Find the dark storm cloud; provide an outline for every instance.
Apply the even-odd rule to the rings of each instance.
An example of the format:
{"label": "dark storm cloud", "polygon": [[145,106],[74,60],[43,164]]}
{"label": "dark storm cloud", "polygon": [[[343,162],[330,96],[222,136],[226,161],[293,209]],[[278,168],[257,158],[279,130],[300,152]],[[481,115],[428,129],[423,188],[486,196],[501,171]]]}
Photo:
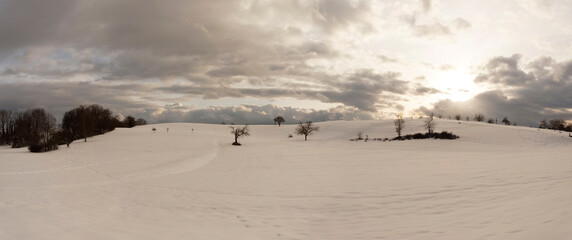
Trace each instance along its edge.
{"label": "dark storm cloud", "polygon": [[536,126],[539,120],[557,118],[572,120],[572,93],[572,60],[558,62],[548,57],[541,57],[526,64],[522,64],[520,55],[516,54],[510,57],[496,57],[492,59],[481,69],[481,73],[476,77],[475,82],[482,83],[491,83],[497,85],[499,90],[488,91],[480,94],[465,102],[455,102],[448,100],[438,102],[430,109],[423,109],[427,111],[434,111],[446,114],[454,114],[459,113],[472,116],[476,113],[481,112],[485,113],[487,117],[498,118],[506,117],[524,125]]}
{"label": "dark storm cloud", "polygon": [[362,69],[350,74],[339,76],[329,76],[322,82],[324,85],[322,90],[297,88],[234,88],[223,86],[181,86],[161,87],[156,90],[172,93],[179,93],[199,96],[203,96],[208,99],[216,99],[226,97],[233,97],[237,98],[246,97],[269,98],[292,97],[300,99],[304,99],[315,100],[327,103],[340,103],[348,106],[352,106],[365,111],[376,111],[375,105],[380,101],[380,95],[383,93],[406,94],[409,89],[408,82],[398,79],[401,75],[398,73],[390,72],[379,74],[370,69]]}
{"label": "dark storm cloud", "polygon": [[71,13],[77,1],[69,0],[37,1],[17,0],[0,1],[0,31],[2,35],[0,38],[0,49],[13,49],[53,41],[57,38],[57,34],[61,25]]}
{"label": "dark storm cloud", "polygon": [[482,68],[482,72],[478,75],[474,81],[478,83],[489,83],[505,85],[510,86],[518,86],[527,83],[527,82],[535,80],[534,76],[530,75],[522,70],[519,65],[521,55],[515,54],[510,57],[506,57],[500,56],[492,59]]}
{"label": "dark storm cloud", "polygon": [[[140,118],[144,118],[151,123],[164,122],[182,122],[219,123],[223,121],[227,123],[272,124],[272,119],[279,115],[285,116],[287,123],[295,123],[303,121],[354,120],[365,120],[374,119],[372,113],[353,107],[347,107],[341,106],[326,110],[303,109],[291,107],[280,107],[273,105],[258,106],[254,105],[246,105],[234,107],[211,107],[204,109],[196,109],[192,106],[185,106],[179,102],[159,107],[155,105],[142,103],[124,95],[132,96],[144,91],[153,91],[153,89],[143,87],[139,85],[124,85],[104,87],[83,82],[81,83],[55,83],[34,85],[17,83],[9,84],[0,84],[0,108],[15,111],[22,111],[26,109],[40,107],[45,109],[60,120],[65,112],[81,104],[92,104],[96,103],[110,109],[115,113],[124,116],[130,115]],[[21,94],[35,97],[31,98],[20,97]]]}

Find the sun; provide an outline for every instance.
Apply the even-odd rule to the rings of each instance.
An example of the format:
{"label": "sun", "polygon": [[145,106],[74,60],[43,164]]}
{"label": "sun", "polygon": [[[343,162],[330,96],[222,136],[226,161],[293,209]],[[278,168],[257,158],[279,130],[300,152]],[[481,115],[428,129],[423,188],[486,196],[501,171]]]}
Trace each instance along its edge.
{"label": "sun", "polygon": [[453,101],[465,101],[470,99],[480,92],[482,92],[482,88],[473,82],[474,76],[471,74],[461,70],[456,70],[452,70],[446,71],[439,73],[436,77],[434,81],[435,87],[443,93],[441,97],[447,98]]}

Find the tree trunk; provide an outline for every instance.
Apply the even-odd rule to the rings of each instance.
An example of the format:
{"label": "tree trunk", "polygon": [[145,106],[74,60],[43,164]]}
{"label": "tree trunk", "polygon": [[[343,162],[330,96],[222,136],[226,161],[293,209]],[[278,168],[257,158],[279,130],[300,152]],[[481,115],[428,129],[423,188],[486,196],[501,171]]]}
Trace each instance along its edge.
{"label": "tree trunk", "polygon": [[303,135],[305,136],[305,141],[307,141],[307,135]]}
{"label": "tree trunk", "polygon": [[239,136],[235,135],[235,141],[233,142],[238,143],[237,139],[238,137]]}

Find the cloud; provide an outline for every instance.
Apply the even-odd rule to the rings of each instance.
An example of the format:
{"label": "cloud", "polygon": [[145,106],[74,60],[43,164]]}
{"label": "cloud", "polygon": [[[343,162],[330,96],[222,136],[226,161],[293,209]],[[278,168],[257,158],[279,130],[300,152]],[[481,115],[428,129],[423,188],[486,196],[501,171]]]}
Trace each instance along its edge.
{"label": "cloud", "polygon": [[421,95],[425,95],[441,93],[443,92],[439,90],[434,88],[424,86],[418,83],[414,89],[413,88],[412,94],[415,95],[419,96]]}
{"label": "cloud", "polygon": [[442,65],[438,66],[435,65],[431,63],[426,62],[422,62],[420,63],[432,69],[434,69],[444,71],[448,71],[454,69],[455,69],[453,65],[447,64]]}
{"label": "cloud", "polygon": [[454,35],[458,31],[469,29],[472,25],[468,20],[460,17],[453,19],[448,19],[443,16],[430,13],[432,6],[431,0],[421,0],[423,12],[413,11],[415,12],[406,12],[401,15],[400,19],[403,23],[407,24],[415,35],[421,37],[426,37],[445,36]]}
{"label": "cloud", "polygon": [[467,29],[471,27],[473,25],[470,22],[462,18],[457,18],[453,21],[453,25],[454,25],[456,29],[462,30],[463,29]]}
{"label": "cloud", "polygon": [[22,111],[31,108],[39,107],[44,108],[55,116],[60,120],[65,111],[82,104],[99,104],[120,113],[127,114],[132,114],[141,109],[154,108],[153,104],[133,100],[129,91],[133,91],[142,92],[146,90],[139,86],[118,86],[120,87],[98,85],[85,82],[74,82],[70,83],[64,82],[56,83],[3,83],[0,89],[0,109],[6,109],[14,111]]}
{"label": "cloud", "polygon": [[508,86],[519,86],[528,82],[534,80],[534,76],[528,74],[521,69],[519,65],[522,56],[518,54],[515,54],[510,57],[505,57],[501,56],[491,59],[485,66],[481,67],[482,71],[474,80],[477,83],[487,83],[498,84]]}
{"label": "cloud", "polygon": [[351,24],[366,25],[366,26],[370,24],[363,18],[371,9],[370,5],[370,1],[359,0],[355,1],[337,0],[322,0],[317,2],[317,7],[318,13],[316,17],[319,22],[327,23],[325,29],[330,30],[335,27],[345,27]]}
{"label": "cloud", "polygon": [[401,94],[406,94],[409,89],[409,85],[407,81],[399,80],[400,74],[395,72],[377,73],[370,69],[361,69],[356,71],[341,75],[332,75],[325,77],[318,89],[298,87],[290,88],[234,88],[226,86],[187,86],[175,85],[167,87],[159,87],[155,90],[171,93],[199,96],[209,99],[217,99],[225,97],[231,97],[240,98],[245,97],[268,98],[293,97],[299,99],[315,100],[327,103],[339,103],[366,111],[377,111],[375,105],[384,101],[380,99],[382,93]]}
{"label": "cloud", "polygon": [[270,105],[242,105],[231,107],[211,107],[204,109],[193,110],[181,113],[163,112],[151,118],[161,122],[169,122],[174,120],[180,122],[210,123],[243,124],[273,124],[272,119],[277,116],[282,116],[286,119],[286,124],[296,124],[300,122],[311,121],[319,122],[322,121],[345,120],[370,120],[376,118],[370,113],[361,111],[356,108],[340,106],[332,109],[324,110],[303,109],[291,107],[281,107],[269,104]]}
{"label": "cloud", "polygon": [[431,5],[431,0],[421,0],[422,8],[424,12],[428,12],[430,11],[432,6]]}
{"label": "cloud", "polygon": [[383,63],[394,63],[400,61],[396,58],[392,58],[384,55],[382,55],[381,54],[377,56],[379,60]]}
{"label": "cloud", "polygon": [[523,125],[536,126],[539,120],[546,119],[560,118],[568,120],[572,119],[572,99],[569,94],[572,90],[572,60],[558,62],[549,57],[541,57],[527,63],[522,63],[522,55],[516,54],[509,57],[500,56],[491,59],[480,70],[479,74],[474,81],[478,83],[487,83],[496,85],[498,90],[492,90],[484,92],[465,102],[454,102],[450,100],[443,100],[436,103],[429,109],[421,109],[427,112],[432,111],[452,115],[458,113],[471,116],[476,113],[483,112],[487,117],[498,118],[506,117]]}

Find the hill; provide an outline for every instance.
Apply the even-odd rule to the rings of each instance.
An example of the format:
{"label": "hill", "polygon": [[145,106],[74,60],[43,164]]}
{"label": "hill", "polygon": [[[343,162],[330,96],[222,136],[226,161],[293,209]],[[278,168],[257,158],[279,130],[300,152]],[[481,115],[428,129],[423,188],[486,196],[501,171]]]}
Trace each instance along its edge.
{"label": "hill", "polygon": [[[462,121],[438,120],[436,131],[448,130],[460,136],[458,140],[423,140],[380,142],[349,142],[360,130],[371,138],[395,136],[392,120],[382,121],[340,121],[315,123],[322,129],[304,141],[302,136],[287,137],[294,132],[295,125],[269,126],[250,126],[252,135],[239,140],[244,146],[231,146],[233,139],[228,126],[184,123],[148,125],[127,129],[118,129],[108,134],[72,143],[70,148],[62,147],[58,151],[40,154],[27,153],[26,149],[0,149],[0,239],[367,239],[570,239],[572,235],[572,162],[570,155],[572,140],[567,134],[547,130]],[[423,132],[422,121],[406,119],[404,134]]]}

